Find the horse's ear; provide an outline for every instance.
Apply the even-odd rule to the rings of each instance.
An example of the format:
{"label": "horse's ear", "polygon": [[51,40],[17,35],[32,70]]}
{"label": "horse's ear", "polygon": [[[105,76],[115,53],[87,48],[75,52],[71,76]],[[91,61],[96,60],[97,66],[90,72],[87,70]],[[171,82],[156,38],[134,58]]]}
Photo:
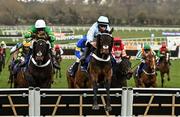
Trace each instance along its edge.
{"label": "horse's ear", "polygon": [[109,34],[113,34],[112,33],[114,30],[114,28],[112,28],[109,33]]}

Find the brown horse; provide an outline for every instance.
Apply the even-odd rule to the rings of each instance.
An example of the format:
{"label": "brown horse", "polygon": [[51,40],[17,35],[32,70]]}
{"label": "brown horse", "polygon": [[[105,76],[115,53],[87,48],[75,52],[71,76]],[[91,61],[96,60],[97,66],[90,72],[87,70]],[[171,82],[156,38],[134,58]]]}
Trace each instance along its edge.
{"label": "brown horse", "polygon": [[71,65],[70,69],[69,67],[66,73],[68,85],[68,88],[91,88],[91,83],[90,82],[88,73],[84,71],[81,71],[80,65],[79,63],[78,67],[77,71],[76,71],[74,76],[70,76],[70,72],[72,65]]}
{"label": "brown horse", "polygon": [[161,87],[164,87],[164,75],[167,74],[168,81],[170,81],[170,75],[169,74],[170,70],[169,57],[169,53],[165,53],[165,55],[160,58],[158,68],[160,72],[161,78]]}
{"label": "brown horse", "polygon": [[81,65],[79,64],[77,72],[75,74],[74,83],[74,87],[77,88],[91,88],[91,84],[92,84],[90,79],[89,78],[89,74],[87,72],[83,71],[81,71]]}
{"label": "brown horse", "polygon": [[48,42],[43,39],[37,39],[33,44],[32,56],[31,56],[29,64],[26,78],[29,79],[30,79],[29,85],[35,87],[46,88],[50,88],[53,81],[53,68],[51,60],[51,57],[49,53],[50,45]]}
{"label": "brown horse", "polygon": [[98,35],[97,34],[97,38],[96,43],[97,47],[94,52],[93,51],[92,57],[89,63],[88,68],[88,72],[90,77],[89,79],[91,80],[94,94],[93,100],[93,104],[92,109],[96,110],[100,109],[99,108],[97,101],[97,97],[98,85],[99,84],[103,83],[106,89],[107,94],[107,98],[106,100],[107,102],[105,108],[106,111],[111,111],[112,108],[110,102],[110,91],[109,91],[111,83],[112,73],[112,66],[111,62],[110,57],[111,52],[113,43],[113,37],[110,35],[112,32],[108,33],[102,33]]}
{"label": "brown horse", "polygon": [[[56,50],[55,51],[55,58],[59,66],[60,66],[60,64],[62,60],[61,53],[60,49]],[[59,69],[55,69],[55,77],[57,78],[61,78],[61,68]]]}
{"label": "brown horse", "polygon": [[28,80],[26,78],[26,72],[24,71],[24,67],[21,67],[17,74],[16,78],[14,78],[14,88],[28,88],[29,84]]}
{"label": "brown horse", "polygon": [[[156,71],[156,62],[155,55],[151,52],[149,52],[145,57],[145,64],[143,68],[143,72],[141,73],[139,77],[135,77],[137,76],[134,74],[134,78],[136,86],[137,87],[157,87]],[[135,72],[137,70],[136,68]]]}

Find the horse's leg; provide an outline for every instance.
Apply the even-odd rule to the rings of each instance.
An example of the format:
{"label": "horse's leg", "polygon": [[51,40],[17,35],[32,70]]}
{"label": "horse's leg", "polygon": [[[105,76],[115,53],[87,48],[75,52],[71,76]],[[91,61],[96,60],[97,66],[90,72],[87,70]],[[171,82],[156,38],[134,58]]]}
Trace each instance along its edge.
{"label": "horse's leg", "polygon": [[111,105],[110,104],[110,88],[111,80],[108,79],[105,83],[105,86],[107,95],[106,99],[107,97],[106,101],[107,101],[105,109],[107,111],[111,111],[112,109]]}
{"label": "horse's leg", "polygon": [[93,104],[92,109],[95,110],[99,110],[99,107],[97,101],[97,94],[98,88],[97,81],[93,81],[93,93],[94,91]]}
{"label": "horse's leg", "polygon": [[161,77],[161,87],[164,87],[164,73],[160,73]]}
{"label": "horse's leg", "polygon": [[170,80],[170,78],[169,71],[167,72],[168,80],[169,82]]}
{"label": "horse's leg", "polygon": [[59,78],[61,78],[61,68],[57,71],[59,71]]}

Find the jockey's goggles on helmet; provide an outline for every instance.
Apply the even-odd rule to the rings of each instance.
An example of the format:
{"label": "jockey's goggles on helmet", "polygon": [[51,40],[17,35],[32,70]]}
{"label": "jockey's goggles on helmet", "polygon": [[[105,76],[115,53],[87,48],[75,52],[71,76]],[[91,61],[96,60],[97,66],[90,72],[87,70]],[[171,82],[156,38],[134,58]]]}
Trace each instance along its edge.
{"label": "jockey's goggles on helmet", "polygon": [[97,26],[101,27],[105,27],[106,29],[107,25],[103,24],[100,24]]}
{"label": "jockey's goggles on helmet", "polygon": [[37,31],[44,31],[44,28],[37,28]]}
{"label": "jockey's goggles on helmet", "polygon": [[115,46],[120,46],[120,43],[119,42],[115,42],[114,45]]}
{"label": "jockey's goggles on helmet", "polygon": [[150,51],[150,49],[144,49],[145,53],[146,52]]}

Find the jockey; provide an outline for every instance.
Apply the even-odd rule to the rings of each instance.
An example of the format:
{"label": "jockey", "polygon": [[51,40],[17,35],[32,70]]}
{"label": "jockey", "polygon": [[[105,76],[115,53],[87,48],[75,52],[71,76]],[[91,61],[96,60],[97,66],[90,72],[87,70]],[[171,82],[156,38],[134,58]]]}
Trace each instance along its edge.
{"label": "jockey", "polygon": [[77,71],[81,56],[85,50],[86,45],[85,44],[87,40],[87,36],[85,34],[81,39],[80,38],[76,44],[75,53],[76,58],[76,62],[70,67],[70,76],[73,77],[74,77],[74,76],[76,72]]}
{"label": "jockey", "polygon": [[[51,46],[50,53],[52,60],[53,66],[58,69],[60,69],[59,65],[58,65],[56,60],[55,57],[53,50],[54,44],[54,42],[56,39],[54,35],[54,34],[50,28],[51,27],[46,26],[46,24],[44,20],[40,19],[35,22],[35,25],[32,26],[30,30],[26,33],[24,35],[25,38],[33,38],[34,35],[41,34],[45,32],[45,35],[46,33],[49,37],[49,41]],[[34,41],[33,39],[32,44]],[[32,47],[31,48],[32,50]]]}
{"label": "jockey", "polygon": [[97,21],[97,22],[94,23],[90,28],[87,33],[87,38],[86,45],[85,49],[86,48],[84,53],[83,54],[80,59],[81,63],[81,69],[82,71],[86,71],[84,64],[85,66],[85,60],[87,57],[91,52],[93,48],[93,46],[91,44],[92,40],[93,42],[98,33],[102,33],[106,31],[110,31],[109,22],[108,18],[105,16],[100,16]]}
{"label": "jockey", "polygon": [[[159,64],[159,63],[162,57],[165,56],[166,53],[170,54],[170,52],[167,47],[166,44],[167,43],[162,43],[161,47],[160,48],[157,53],[158,58],[157,63],[158,66]],[[169,63],[171,66],[170,60]]]}
{"label": "jockey", "polygon": [[0,45],[0,55],[4,53],[4,51],[2,45]]}
{"label": "jockey", "polygon": [[55,52],[54,50],[55,53],[54,54],[55,56],[56,52],[60,50],[60,52],[61,56],[64,52],[59,44],[56,44],[54,48]]}
{"label": "jockey", "polygon": [[139,51],[138,52],[136,55],[136,59],[140,59],[141,60],[141,64],[139,65],[137,71],[136,76],[139,77],[139,76],[142,72],[143,67],[144,67],[146,56],[148,52],[152,52],[156,57],[156,54],[154,50],[152,50],[149,44],[144,44],[144,47]]}
{"label": "jockey", "polygon": [[126,51],[125,51],[123,42],[122,42],[121,38],[117,37],[114,38],[114,43],[112,49],[112,53],[113,59],[116,61],[113,61],[117,63],[121,62],[121,58],[123,57],[127,57]]}
{"label": "jockey", "polygon": [[22,45],[22,49],[21,47],[17,52],[16,50],[17,54],[15,59],[14,57],[11,64],[13,70],[13,74],[17,74],[18,69],[21,67],[25,67],[28,63],[27,59],[28,61],[29,59],[27,58],[30,58],[29,54],[30,50],[31,43],[29,42],[23,41]]}
{"label": "jockey", "polygon": [[3,50],[3,51],[4,56],[6,56],[6,47],[7,47],[5,42],[3,40],[0,44]]}

